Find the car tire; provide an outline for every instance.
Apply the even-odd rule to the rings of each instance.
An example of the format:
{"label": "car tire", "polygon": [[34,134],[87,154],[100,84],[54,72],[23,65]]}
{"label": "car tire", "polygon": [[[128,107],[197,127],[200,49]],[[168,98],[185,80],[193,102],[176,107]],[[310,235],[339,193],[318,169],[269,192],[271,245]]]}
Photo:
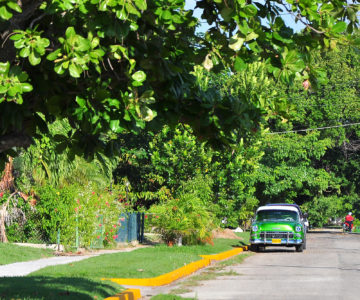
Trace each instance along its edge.
{"label": "car tire", "polygon": [[296,246],[296,252],[303,252],[304,248],[304,244],[303,244]]}
{"label": "car tire", "polygon": [[253,243],[250,247],[250,251],[255,252],[259,252],[259,246],[257,245],[253,245]]}

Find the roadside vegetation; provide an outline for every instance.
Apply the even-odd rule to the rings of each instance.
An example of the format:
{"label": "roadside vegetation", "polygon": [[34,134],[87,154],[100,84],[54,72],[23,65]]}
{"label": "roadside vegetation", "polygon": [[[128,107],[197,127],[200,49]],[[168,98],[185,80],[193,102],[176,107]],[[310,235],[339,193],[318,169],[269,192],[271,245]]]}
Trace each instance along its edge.
{"label": "roadside vegetation", "polygon": [[249,134],[233,132],[237,142],[231,149],[223,147],[212,147],[204,141],[199,140],[193,128],[187,125],[164,126],[137,134],[127,133],[118,134],[116,138],[121,150],[118,155],[109,157],[100,153],[91,162],[66,150],[56,156],[57,140],[59,133],[71,130],[71,125],[65,121],[56,121],[49,125],[49,133],[39,134],[34,144],[9,161],[2,177],[1,186],[9,187],[0,194],[4,217],[0,219],[1,241],[22,242],[56,243],[60,233],[60,242],[70,249],[77,247],[112,247],[116,245],[121,223],[119,219],[120,213],[140,212],[145,214],[145,231],[153,233],[159,233],[165,242],[174,243],[180,239],[187,245],[211,243],[211,231],[217,227],[247,228],[255,210],[260,205],[273,202],[296,202],[307,212],[312,226],[321,226],[332,221],[339,221],[349,210],[359,217],[360,181],[358,155],[358,139],[360,132],[356,123],[360,120],[359,107],[360,57],[355,48],[340,46],[341,52],[315,53],[314,58],[322,72],[317,86],[304,88],[301,81],[291,87],[265,76],[265,66],[260,63],[254,64],[232,76],[225,74],[211,74],[198,67],[196,73],[205,90],[215,86],[224,96],[230,89],[232,96],[265,99],[271,95],[273,103],[263,107],[263,121]]}
{"label": "roadside vegetation", "polygon": [[[125,231],[124,220],[135,213],[144,220],[146,233],[160,236],[165,245],[183,244],[180,248],[162,245],[125,254],[103,256],[65,266],[46,268],[29,277],[0,280],[0,298],[53,298],[71,295],[77,298],[98,297],[113,294],[116,288],[111,282],[99,282],[99,277],[126,276],[155,276],[194,260],[201,254],[220,252],[231,247],[233,242],[214,239],[213,230],[226,228],[247,230],[257,207],[267,203],[285,202],[298,204],[307,212],[311,226],[340,222],[348,211],[353,212],[356,219],[360,219],[360,50],[359,21],[357,17],[360,6],[346,0],[328,1],[257,1],[196,0],[197,10],[202,10],[201,18],[196,18],[183,0],[154,1],[96,0],[66,1],[52,0],[39,2],[6,0],[0,2],[0,195],[0,245],[7,248],[0,248],[0,264],[46,256],[48,252],[31,252],[21,257],[17,253],[18,248],[1,244],[16,242],[62,244],[68,252],[83,249],[117,248]],[[294,14],[299,24],[305,24],[303,31],[295,32],[284,15]],[[197,29],[203,21],[210,28],[206,34],[198,34]],[[126,258],[133,266],[126,268]],[[141,265],[140,257],[148,258]]]}
{"label": "roadside vegetation", "polygon": [[155,277],[170,272],[187,264],[201,259],[200,255],[215,254],[229,250],[235,247],[239,247],[246,244],[243,241],[234,239],[214,239],[214,245],[198,245],[177,247],[179,246],[169,247],[165,244],[147,248],[142,248],[129,252],[124,252],[102,255],[66,265],[62,265],[44,268],[31,274],[31,276],[74,277],[80,276],[91,279],[110,278],[146,278]]}
{"label": "roadside vegetation", "polygon": [[81,299],[88,299],[89,296],[101,299],[118,293],[122,290],[121,286],[110,281],[106,280],[101,280],[101,278],[142,278],[158,276],[183,266],[188,263],[201,259],[199,254],[214,254],[232,249],[234,247],[243,245],[249,237],[249,233],[242,233],[243,240],[231,239],[214,239],[214,245],[177,246],[171,247],[164,245],[160,245],[150,248],[143,248],[128,252],[101,255],[78,262],[62,265],[48,267],[32,273],[26,277],[22,278],[6,278],[0,281],[0,299],[13,299],[54,299],[57,297],[65,296],[69,299],[74,299],[78,297]]}

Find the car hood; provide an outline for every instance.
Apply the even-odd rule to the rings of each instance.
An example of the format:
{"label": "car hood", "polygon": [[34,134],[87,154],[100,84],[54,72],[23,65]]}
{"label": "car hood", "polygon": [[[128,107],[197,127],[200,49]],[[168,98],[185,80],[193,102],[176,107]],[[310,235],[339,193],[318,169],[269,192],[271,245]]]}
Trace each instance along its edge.
{"label": "car hood", "polygon": [[257,222],[253,223],[253,226],[256,225],[258,226],[258,230],[263,231],[295,231],[295,227],[300,224],[298,222],[284,221],[264,221],[262,222]]}

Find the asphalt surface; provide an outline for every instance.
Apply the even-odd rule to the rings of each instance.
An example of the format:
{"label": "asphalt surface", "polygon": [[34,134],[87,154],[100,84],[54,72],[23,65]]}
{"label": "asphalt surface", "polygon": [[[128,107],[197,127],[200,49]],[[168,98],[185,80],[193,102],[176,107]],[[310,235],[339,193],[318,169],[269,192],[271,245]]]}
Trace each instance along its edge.
{"label": "asphalt surface", "polygon": [[308,233],[307,248],[303,253],[296,253],[293,248],[273,248],[269,247],[262,253],[258,253],[248,258],[241,264],[229,267],[225,270],[238,272],[238,276],[219,277],[217,280],[202,281],[200,286],[194,287],[191,292],[180,295],[184,297],[193,297],[200,300],[241,299],[318,299],[360,299],[360,235],[329,232]]}
{"label": "asphalt surface", "polygon": [[[345,234],[338,232],[323,231],[308,233],[307,248],[303,253],[295,252],[295,248],[275,248],[267,247],[265,252],[257,253],[249,257],[241,264],[228,267],[222,272],[234,271],[239,275],[232,276],[221,276],[214,280],[200,281],[198,286],[190,287],[191,291],[180,295],[181,297],[194,298],[200,300],[242,300],[263,299],[270,300],[274,299],[281,300],[314,299],[318,300],[327,299],[360,299],[360,234]],[[152,295],[167,294],[176,289],[183,288],[182,283],[186,278],[166,286],[158,287],[139,287],[144,299],[150,299]]]}

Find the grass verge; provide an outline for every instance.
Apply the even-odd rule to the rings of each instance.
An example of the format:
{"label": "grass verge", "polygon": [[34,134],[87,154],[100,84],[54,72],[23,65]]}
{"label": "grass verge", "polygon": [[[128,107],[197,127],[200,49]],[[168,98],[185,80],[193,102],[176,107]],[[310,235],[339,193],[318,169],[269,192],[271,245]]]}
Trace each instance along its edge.
{"label": "grass verge", "polygon": [[27,261],[39,259],[53,256],[54,251],[47,249],[39,249],[37,248],[20,246],[9,243],[0,243],[0,265],[11,264],[11,263]]}
{"label": "grass verge", "polygon": [[[32,273],[26,277],[5,278],[0,280],[0,300],[17,299],[31,300],[36,299],[103,299],[121,292],[122,287],[109,281],[101,281],[100,278],[139,278],[154,277],[166,273],[183,266],[186,264],[200,259],[199,254],[214,254],[229,250],[234,247],[243,245],[244,241],[225,239],[215,239],[214,246],[208,245],[196,246],[170,247],[162,245],[149,248],[143,248],[135,250],[131,252],[123,252],[111,254],[106,254],[84,260],[79,262],[62,265],[48,267]],[[162,295],[169,298],[154,298],[157,300],[184,299],[170,295]]]}
{"label": "grass verge", "polygon": [[65,265],[53,266],[45,268],[31,274],[35,276],[69,277],[81,277],[94,279],[107,278],[149,278],[158,276],[172,271],[194,261],[200,260],[199,254],[214,254],[229,250],[236,246],[240,246],[241,241],[228,239],[215,239],[214,246],[210,245],[187,246],[177,247],[168,247],[164,245],[159,245],[154,247],[137,249],[131,252],[124,253],[124,252],[103,255],[91,258],[78,262]]}

